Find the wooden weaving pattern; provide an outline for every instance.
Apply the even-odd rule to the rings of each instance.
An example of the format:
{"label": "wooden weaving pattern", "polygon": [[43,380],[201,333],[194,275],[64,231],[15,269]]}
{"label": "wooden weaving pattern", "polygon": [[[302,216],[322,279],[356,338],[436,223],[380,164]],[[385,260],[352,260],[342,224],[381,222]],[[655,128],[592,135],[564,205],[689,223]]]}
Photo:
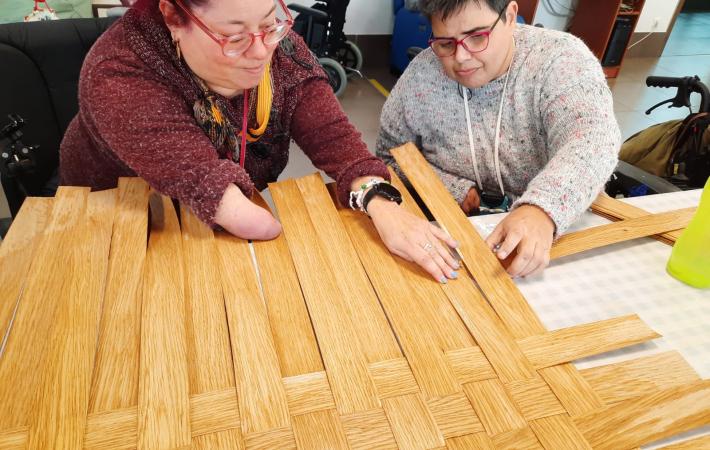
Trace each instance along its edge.
{"label": "wooden weaving pattern", "polygon": [[[444,286],[433,281],[419,267],[389,254],[366,215],[336,206],[318,174],[269,186],[285,233],[273,241],[250,243],[206,227],[186,208],[176,211],[171,200],[151,192],[140,179],[121,179],[118,189],[91,193],[83,188],[61,188],[54,199],[29,199],[0,248],[1,274],[0,333],[8,335],[0,360],[0,449],[173,449],[322,449],[631,448],[710,423],[710,381],[701,379],[676,351],[579,371],[569,362],[659,337],[635,315],[547,332],[492,254],[480,250],[483,243],[413,149],[396,151],[400,164],[440,222],[461,241],[465,264],[475,280],[465,274]],[[421,215],[412,199],[405,193],[404,206]]]}

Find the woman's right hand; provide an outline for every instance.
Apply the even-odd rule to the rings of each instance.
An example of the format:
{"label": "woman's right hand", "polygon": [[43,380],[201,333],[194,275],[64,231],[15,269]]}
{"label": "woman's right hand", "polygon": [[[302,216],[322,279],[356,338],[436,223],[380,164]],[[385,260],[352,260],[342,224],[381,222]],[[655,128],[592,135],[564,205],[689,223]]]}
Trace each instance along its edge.
{"label": "woman's right hand", "polygon": [[230,233],[242,239],[261,240],[268,240],[276,238],[281,232],[282,228],[280,224],[269,211],[257,205],[247,198],[236,185],[230,184],[223,195],[215,215],[215,223],[221,226]]}

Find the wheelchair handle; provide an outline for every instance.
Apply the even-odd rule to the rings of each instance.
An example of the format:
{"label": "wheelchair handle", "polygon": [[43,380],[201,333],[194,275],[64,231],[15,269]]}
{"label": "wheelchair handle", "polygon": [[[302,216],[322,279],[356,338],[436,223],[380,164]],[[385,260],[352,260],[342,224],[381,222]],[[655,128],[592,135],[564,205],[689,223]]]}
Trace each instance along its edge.
{"label": "wheelchair handle", "polygon": [[645,114],[649,114],[652,110],[661,105],[667,103],[672,103],[670,107],[690,107],[690,103],[689,98],[691,93],[695,92],[701,95],[701,100],[699,112],[710,112],[710,92],[705,84],[700,79],[697,75],[690,77],[674,77],[652,76],[647,77],[646,81],[646,85],[650,87],[673,88],[678,88],[675,98],[669,99],[656,105],[648,110]]}

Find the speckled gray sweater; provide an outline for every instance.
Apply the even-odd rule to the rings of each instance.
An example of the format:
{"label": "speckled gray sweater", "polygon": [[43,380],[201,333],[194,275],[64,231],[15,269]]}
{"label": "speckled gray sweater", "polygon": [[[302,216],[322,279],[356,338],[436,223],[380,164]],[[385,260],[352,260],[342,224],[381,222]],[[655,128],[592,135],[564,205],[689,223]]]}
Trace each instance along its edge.
{"label": "speckled gray sweater", "polygon": [[[514,206],[533,204],[545,210],[556,224],[556,235],[563,233],[591,203],[614,169],[621,142],[621,135],[613,112],[612,97],[599,63],[582,41],[567,33],[521,25],[514,32],[516,47],[503,106],[499,155],[503,183],[506,191],[515,201]],[[471,156],[462,95],[457,83],[445,75],[437,57],[428,48],[416,57],[399,80],[383,108],[376,154],[397,168],[388,150],[410,141],[415,142],[457,201],[461,202],[476,180]],[[484,190],[499,192],[494,165],[494,138],[499,104],[505,77],[503,76],[480,88],[471,90],[473,96],[469,102],[476,153]]]}

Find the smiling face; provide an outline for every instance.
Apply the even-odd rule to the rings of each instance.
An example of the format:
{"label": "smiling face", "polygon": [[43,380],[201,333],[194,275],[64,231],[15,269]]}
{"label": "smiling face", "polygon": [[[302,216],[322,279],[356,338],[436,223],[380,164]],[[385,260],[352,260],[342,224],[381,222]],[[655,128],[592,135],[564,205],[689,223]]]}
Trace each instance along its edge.
{"label": "smiling face", "polygon": [[472,33],[490,31],[487,45],[483,51],[473,53],[469,51],[462,45],[457,46],[454,54],[450,56],[440,56],[439,58],[447,76],[468,88],[478,88],[499,77],[506,72],[512,58],[513,50],[513,32],[516,25],[517,3],[512,1],[503,12],[493,10],[483,1],[478,2],[470,1],[459,10],[442,21],[441,15],[434,15],[431,19],[432,24],[433,38],[452,38],[459,40]]}
{"label": "smiling face", "polygon": [[[211,90],[231,98],[244,90],[258,85],[266,65],[271,59],[278,44],[267,45],[260,37],[254,38],[252,43],[244,52],[237,56],[226,56],[221,45],[214,40],[243,33],[257,33],[265,30],[276,23],[277,17],[284,18],[284,12],[279,4],[272,1],[256,0],[211,0],[203,6],[190,8],[190,12],[196,17],[192,20],[183,12],[184,20],[175,20],[180,8],[168,0],[160,0],[160,8],[174,40],[178,41],[183,58],[192,71],[204,81]],[[203,29],[197,25],[196,20],[202,22],[209,31]]]}

